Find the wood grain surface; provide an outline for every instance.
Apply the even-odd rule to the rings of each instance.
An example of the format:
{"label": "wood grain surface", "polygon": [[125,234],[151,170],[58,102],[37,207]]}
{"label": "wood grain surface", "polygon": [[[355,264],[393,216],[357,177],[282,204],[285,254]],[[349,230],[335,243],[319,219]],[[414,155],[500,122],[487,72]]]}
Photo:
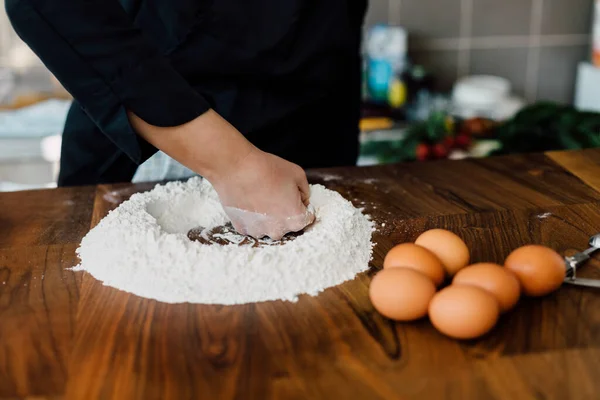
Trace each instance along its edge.
{"label": "wood grain surface", "polygon": [[[494,332],[476,341],[458,342],[438,334],[427,320],[409,324],[391,322],[374,311],[366,294],[372,275],[381,267],[383,256],[394,244],[415,239],[422,231],[435,227],[450,229],[463,237],[471,249],[473,261],[501,262],[510,251],[523,244],[540,242],[566,254],[586,248],[588,237],[600,231],[600,149],[577,152],[524,155],[456,162],[446,161],[363,168],[347,168],[308,171],[310,180],[336,190],[372,216],[378,227],[372,238],[376,244],[371,269],[353,280],[327,290],[317,297],[301,296],[299,303],[271,302],[234,306],[160,303],[106,287],[87,274],[69,270],[78,263],[75,251],[82,237],[110,210],[136,192],[150,189],[152,185],[113,185],[0,194],[0,399],[478,399],[600,399],[600,291],[567,286],[547,298],[522,300],[516,309],[503,317]],[[600,278],[600,261],[594,260],[581,271],[584,276]]]}

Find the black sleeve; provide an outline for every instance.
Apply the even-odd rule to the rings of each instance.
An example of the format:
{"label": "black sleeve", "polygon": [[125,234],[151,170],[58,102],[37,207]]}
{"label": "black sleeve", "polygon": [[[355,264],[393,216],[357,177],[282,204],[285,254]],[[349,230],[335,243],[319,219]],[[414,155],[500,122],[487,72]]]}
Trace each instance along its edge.
{"label": "black sleeve", "polygon": [[157,126],[175,126],[188,122],[209,109],[207,101],[198,94],[134,25],[130,18],[117,0],[5,0],[6,11],[18,35],[26,42],[77,101],[102,132],[106,135],[138,165],[145,158],[140,147],[141,140],[134,132],[127,119],[126,110],[130,110],[150,124]]}

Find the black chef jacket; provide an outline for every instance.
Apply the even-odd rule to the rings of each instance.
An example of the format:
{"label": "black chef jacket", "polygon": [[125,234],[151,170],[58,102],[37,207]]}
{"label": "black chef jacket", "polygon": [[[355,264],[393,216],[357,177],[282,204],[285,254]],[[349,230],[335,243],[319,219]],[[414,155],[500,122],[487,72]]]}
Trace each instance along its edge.
{"label": "black chef jacket", "polygon": [[213,108],[260,148],[306,167],[346,165],[356,162],[360,91],[360,34],[367,0],[120,0],[5,0],[7,13],[17,33],[35,52],[75,99],[69,113],[64,131],[59,185],[104,183],[130,180],[139,164],[157,151],[133,132],[125,111],[130,110],[154,126],[178,126]]}

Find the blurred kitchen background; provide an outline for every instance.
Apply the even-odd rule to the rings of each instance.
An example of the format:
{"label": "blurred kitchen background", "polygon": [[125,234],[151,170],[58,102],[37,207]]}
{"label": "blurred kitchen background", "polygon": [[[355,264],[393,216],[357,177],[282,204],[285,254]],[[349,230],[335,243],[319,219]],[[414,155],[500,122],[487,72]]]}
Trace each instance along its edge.
{"label": "blurred kitchen background", "polygon": [[[363,80],[363,118],[361,122],[361,165],[449,158],[482,157],[497,154],[592,147],[600,147],[600,60],[600,12],[600,1],[588,0],[371,0],[365,26]],[[69,96],[14,33],[4,13],[3,0],[0,14],[0,191],[54,186],[60,154],[60,134],[69,104]],[[594,42],[599,50],[594,58]]]}

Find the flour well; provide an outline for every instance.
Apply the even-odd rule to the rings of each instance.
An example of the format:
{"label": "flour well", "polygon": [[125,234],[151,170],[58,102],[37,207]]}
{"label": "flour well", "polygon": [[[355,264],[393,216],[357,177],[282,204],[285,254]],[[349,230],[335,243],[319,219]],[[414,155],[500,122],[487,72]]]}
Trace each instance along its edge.
{"label": "flour well", "polygon": [[315,208],[316,222],[295,240],[276,246],[255,247],[230,244],[225,246],[211,245],[190,241],[187,236],[188,231],[199,226],[209,228],[225,225],[229,221],[212,186],[206,181],[199,178],[192,178],[185,183],[175,182],[157,186],[151,191],[134,195],[107,216],[84,237],[77,252],[82,263],[75,270],[85,270],[106,285],[141,296],[169,303],[184,302],[227,305],[274,300],[296,301],[299,294],[316,295],[323,290],[354,278],[356,274],[367,269],[371,256],[373,223],[341,195],[320,185],[311,185],[311,205]]}

